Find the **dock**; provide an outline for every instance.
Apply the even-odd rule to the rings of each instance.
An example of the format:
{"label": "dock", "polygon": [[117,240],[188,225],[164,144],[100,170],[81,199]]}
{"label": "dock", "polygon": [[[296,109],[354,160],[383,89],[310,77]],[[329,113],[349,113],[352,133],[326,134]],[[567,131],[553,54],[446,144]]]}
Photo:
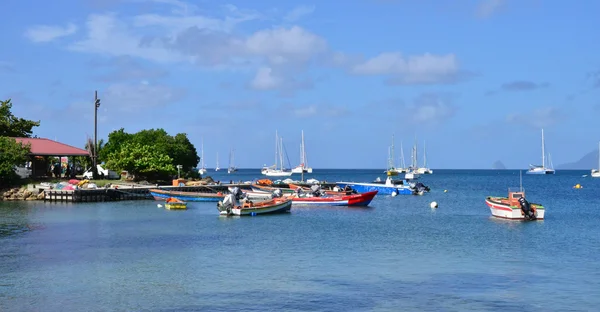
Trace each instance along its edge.
{"label": "dock", "polygon": [[228,192],[228,187],[239,187],[245,189],[251,186],[247,184],[224,184],[219,185],[187,186],[137,186],[117,185],[117,187],[93,189],[62,190],[52,189],[48,189],[44,190],[45,196],[43,201],[58,202],[103,202],[129,200],[148,200],[154,199],[150,193],[150,189],[159,189],[171,191],[200,192]]}

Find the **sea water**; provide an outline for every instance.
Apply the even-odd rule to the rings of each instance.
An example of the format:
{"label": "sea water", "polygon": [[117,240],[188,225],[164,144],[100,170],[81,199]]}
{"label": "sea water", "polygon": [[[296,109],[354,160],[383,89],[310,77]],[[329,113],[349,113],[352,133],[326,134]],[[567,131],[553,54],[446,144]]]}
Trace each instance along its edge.
{"label": "sea water", "polygon": [[[420,179],[433,190],[423,196],[377,196],[369,208],[328,207],[293,208],[290,214],[247,217],[219,217],[215,203],[190,203],[186,211],[172,211],[158,208],[156,201],[132,201],[101,203],[0,202],[0,311],[497,311],[595,311],[600,305],[600,180],[581,176],[589,172],[557,171],[556,175],[542,176],[523,175],[523,185],[530,201],[546,206],[546,220],[523,222],[494,219],[484,201],[486,195],[505,196],[509,186],[519,186],[519,171],[467,171],[438,170]],[[304,177],[322,180],[371,181],[377,177],[386,178],[381,170],[317,170]],[[259,170],[239,170],[234,174],[208,172],[218,181],[261,179]],[[438,202],[439,209],[430,209],[432,200]],[[579,182],[583,189],[572,189]]]}

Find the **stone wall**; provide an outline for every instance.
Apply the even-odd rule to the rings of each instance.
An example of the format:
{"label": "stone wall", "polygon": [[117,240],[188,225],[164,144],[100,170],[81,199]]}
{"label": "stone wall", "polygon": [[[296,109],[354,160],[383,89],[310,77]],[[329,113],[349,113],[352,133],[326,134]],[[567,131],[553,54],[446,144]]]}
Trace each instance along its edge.
{"label": "stone wall", "polygon": [[8,190],[0,191],[0,200],[44,200],[45,195],[43,191],[39,193],[32,192],[26,188],[14,188]]}

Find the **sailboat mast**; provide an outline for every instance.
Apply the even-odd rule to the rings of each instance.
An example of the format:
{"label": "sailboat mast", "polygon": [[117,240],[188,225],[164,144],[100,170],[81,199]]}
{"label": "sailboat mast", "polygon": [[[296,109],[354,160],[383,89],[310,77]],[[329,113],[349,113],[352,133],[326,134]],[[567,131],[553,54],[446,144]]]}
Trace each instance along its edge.
{"label": "sailboat mast", "polygon": [[406,168],[405,164],[405,160],[403,150],[403,141],[401,141],[401,166],[402,168]]}
{"label": "sailboat mast", "polygon": [[306,167],[305,151],[304,142],[304,136],[303,131],[302,129],[301,136],[301,157],[300,162],[304,169],[305,166]]}
{"label": "sailboat mast", "polygon": [[205,167],[204,153],[203,144],[203,139],[202,137],[201,152],[201,168],[204,169]]}
{"label": "sailboat mast", "polygon": [[275,148],[275,169],[277,168],[278,160],[279,145],[278,133],[276,129]]}
{"label": "sailboat mast", "polygon": [[424,140],[424,147],[423,145],[424,152],[423,157],[424,161],[423,166],[425,168],[427,168],[426,150],[426,144]]}
{"label": "sailboat mast", "polygon": [[542,167],[545,168],[546,168],[545,165],[545,150],[544,131],[542,127]]}

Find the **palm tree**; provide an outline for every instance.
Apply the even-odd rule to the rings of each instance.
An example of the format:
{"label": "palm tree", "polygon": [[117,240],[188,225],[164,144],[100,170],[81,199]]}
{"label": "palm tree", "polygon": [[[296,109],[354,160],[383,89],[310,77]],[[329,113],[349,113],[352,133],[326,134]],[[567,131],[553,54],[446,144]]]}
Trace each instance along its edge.
{"label": "palm tree", "polygon": [[[85,149],[87,150],[90,155],[91,158],[93,159],[94,156],[98,156],[101,155],[101,152],[105,144],[103,139],[99,139],[96,151],[97,155],[94,154],[94,148],[93,150],[94,143],[93,139],[89,137],[88,137],[85,145]],[[99,158],[97,158],[97,163],[101,163],[103,161]]]}

